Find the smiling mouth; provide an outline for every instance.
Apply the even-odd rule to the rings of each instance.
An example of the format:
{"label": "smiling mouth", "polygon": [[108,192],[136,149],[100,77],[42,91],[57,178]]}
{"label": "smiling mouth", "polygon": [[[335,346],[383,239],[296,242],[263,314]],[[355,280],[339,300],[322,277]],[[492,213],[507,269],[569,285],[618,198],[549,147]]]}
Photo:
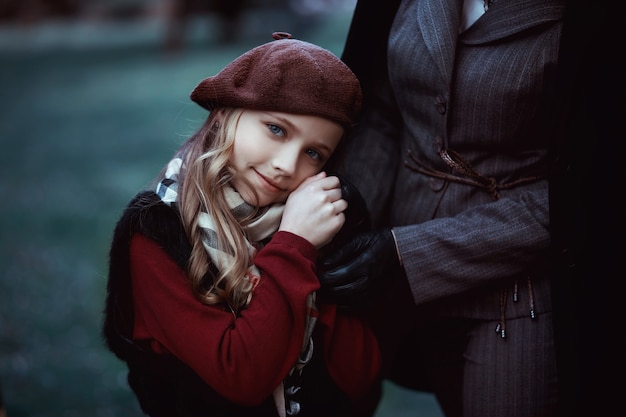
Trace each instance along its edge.
{"label": "smiling mouth", "polygon": [[257,171],[258,176],[261,178],[262,182],[266,189],[276,192],[285,192],[286,190],[278,185],[277,183],[262,174]]}

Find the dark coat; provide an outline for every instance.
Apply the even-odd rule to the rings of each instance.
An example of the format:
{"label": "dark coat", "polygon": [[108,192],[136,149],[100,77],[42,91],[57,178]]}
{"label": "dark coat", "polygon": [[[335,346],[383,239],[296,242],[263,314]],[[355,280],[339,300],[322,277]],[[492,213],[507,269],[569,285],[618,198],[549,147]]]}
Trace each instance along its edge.
{"label": "dark coat", "polygon": [[[552,313],[549,207],[550,127],[545,110],[547,92],[554,83],[566,0],[499,0],[468,29],[459,35],[462,0],[360,1],[357,6],[342,57],[363,81],[364,112],[351,137],[342,144],[333,161],[361,191],[370,210],[374,227],[392,227],[407,278],[407,287],[394,292],[378,311],[389,316],[381,325],[381,337],[393,379],[412,387],[433,389],[451,415],[460,415],[460,409],[473,415],[520,415],[549,416],[557,400]],[[413,305],[405,307],[403,321],[392,325],[399,298],[408,291]],[[414,324],[418,333],[402,340],[398,335]],[[505,342],[494,330],[506,325]]]}
{"label": "dark coat", "polygon": [[[356,10],[373,14],[355,15],[343,57],[362,78],[366,104],[362,119],[347,146],[347,157],[342,162],[348,177],[363,194],[375,224],[393,227],[416,306],[471,292],[479,292],[450,304],[445,311],[456,316],[496,320],[500,318],[500,286],[490,284],[535,275],[535,305],[540,311],[551,311],[550,290],[542,276],[546,276],[545,257],[549,245],[548,214],[548,148],[540,105],[545,86],[556,65],[564,9],[563,0],[536,1],[514,0],[492,9],[463,34],[457,36],[460,14],[456,0],[415,1],[413,8],[399,10],[398,29],[388,41],[392,48],[385,49],[388,28],[382,25],[392,14],[386,2],[359,2]],[[439,154],[444,150],[457,151],[481,175],[502,187],[496,200],[489,189],[416,172],[419,166],[447,175],[453,173]],[[522,300],[516,309],[509,305],[506,317],[519,317],[528,313],[529,305]],[[486,250],[485,241],[499,248]],[[382,15],[380,23],[371,17]],[[376,35],[373,45],[367,42]]]}
{"label": "dark coat", "polygon": [[[587,2],[580,0],[567,0],[555,82],[544,92],[550,149],[549,188],[550,260],[555,336],[561,395],[561,416],[609,415],[621,407],[619,385],[613,382],[616,375],[623,375],[623,353],[617,353],[617,335],[621,324],[616,313],[619,304],[617,284],[623,281],[623,267],[620,262],[623,256],[624,222],[622,189],[624,184],[622,143],[626,137],[626,99],[625,82],[623,14],[618,1]],[[379,1],[359,0],[343,56],[362,81],[366,100],[376,86],[377,72],[384,68],[388,34],[399,0]],[[368,168],[380,180],[378,169],[370,164]],[[381,151],[370,147],[371,154]]]}

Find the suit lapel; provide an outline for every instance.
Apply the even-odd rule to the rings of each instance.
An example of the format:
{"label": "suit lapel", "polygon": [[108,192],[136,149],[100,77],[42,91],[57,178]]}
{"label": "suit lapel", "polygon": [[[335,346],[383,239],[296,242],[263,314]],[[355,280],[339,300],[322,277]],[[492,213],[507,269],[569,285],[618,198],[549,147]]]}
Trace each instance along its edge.
{"label": "suit lapel", "polygon": [[425,41],[426,45],[439,69],[446,80],[450,80],[451,76],[451,71],[454,61],[456,40],[458,35],[459,22],[462,4],[461,0],[426,0],[418,2],[417,15],[417,19]]}
{"label": "suit lapel", "polygon": [[466,31],[460,36],[460,41],[466,44],[482,44],[507,37],[541,24],[562,19],[565,7],[565,0],[496,0],[495,4]]}

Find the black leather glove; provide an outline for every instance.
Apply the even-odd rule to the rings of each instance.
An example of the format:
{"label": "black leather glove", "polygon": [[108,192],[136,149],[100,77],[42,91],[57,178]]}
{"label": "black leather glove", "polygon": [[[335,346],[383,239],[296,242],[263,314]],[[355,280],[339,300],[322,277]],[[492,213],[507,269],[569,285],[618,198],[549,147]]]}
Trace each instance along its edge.
{"label": "black leather glove", "polygon": [[341,307],[353,310],[357,310],[371,305],[376,298],[393,280],[404,276],[404,271],[400,263],[391,229],[383,229],[358,234],[326,256],[318,261],[318,277],[322,286],[318,292],[321,299],[328,302],[337,304]]}

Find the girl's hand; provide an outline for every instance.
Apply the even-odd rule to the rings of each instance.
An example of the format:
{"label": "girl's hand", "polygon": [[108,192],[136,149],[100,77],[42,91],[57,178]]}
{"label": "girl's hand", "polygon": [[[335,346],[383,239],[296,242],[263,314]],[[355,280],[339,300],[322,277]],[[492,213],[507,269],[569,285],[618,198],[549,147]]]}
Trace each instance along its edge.
{"label": "girl's hand", "polygon": [[279,230],[291,232],[306,239],[318,249],[329,242],[341,228],[346,220],[343,212],[347,207],[347,202],[342,199],[341,185],[339,179],[334,176],[328,177],[322,172],[314,176],[308,178],[295,190],[288,196]]}

